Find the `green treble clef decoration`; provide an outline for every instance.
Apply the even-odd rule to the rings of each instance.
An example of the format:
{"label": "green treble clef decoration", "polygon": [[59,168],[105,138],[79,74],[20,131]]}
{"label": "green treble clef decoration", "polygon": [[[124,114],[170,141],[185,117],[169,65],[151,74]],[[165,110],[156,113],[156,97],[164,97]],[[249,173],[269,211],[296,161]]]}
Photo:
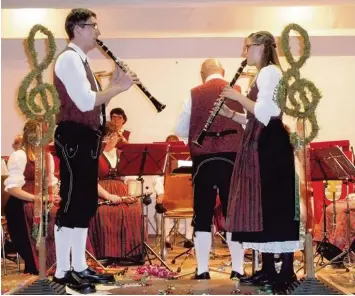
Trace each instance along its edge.
{"label": "green treble clef decoration", "polygon": [[[39,269],[40,279],[45,279],[45,265],[46,260],[45,249],[45,237],[47,236],[48,224],[48,216],[50,209],[48,199],[49,193],[47,180],[47,176],[49,160],[46,144],[52,140],[55,126],[55,115],[59,112],[60,104],[56,88],[51,84],[43,82],[42,74],[49,66],[54,59],[56,48],[55,40],[53,35],[48,29],[41,25],[37,24],[30,31],[25,44],[28,50],[30,62],[33,69],[23,80],[19,88],[18,97],[18,104],[21,110],[27,119],[38,121],[40,123],[38,131],[29,136],[28,141],[35,146],[35,178],[33,220],[32,231],[32,236],[36,241],[36,245],[39,251]],[[40,64],[38,61],[35,46],[35,36],[37,32],[41,32],[48,37],[48,43],[46,56]],[[32,89],[29,88],[36,84]]]}
{"label": "green treble clef decoration", "polygon": [[[60,103],[56,89],[52,84],[47,83],[43,83],[42,73],[51,63],[53,61],[56,50],[56,46],[54,36],[48,29],[41,25],[38,24],[33,26],[28,36],[26,44],[29,52],[33,69],[23,80],[20,86],[18,96],[18,104],[23,113],[28,119],[39,120],[47,124],[48,126],[44,135],[40,141],[40,145],[44,145],[52,140],[55,124],[55,114],[59,112]],[[47,36],[49,45],[47,54],[42,62],[38,64],[37,53],[35,49],[35,36],[37,32],[41,32]],[[35,78],[37,85],[28,92],[28,91]],[[36,102],[36,98],[39,93],[41,100],[40,104]],[[46,93],[49,92],[52,98],[52,102],[50,102]]]}
{"label": "green treble clef decoration", "polygon": [[[296,147],[307,145],[309,143],[317,136],[319,129],[315,112],[322,95],[313,82],[301,77],[299,70],[310,56],[311,46],[307,31],[297,24],[291,24],[286,26],[281,35],[282,48],[284,52],[287,61],[291,67],[286,71],[285,71],[277,89],[275,98],[278,105],[283,112],[289,116],[309,122],[311,128],[310,133],[301,140],[296,133],[291,133],[291,142]],[[298,32],[303,40],[303,55],[301,55],[298,61],[295,61],[290,50],[290,45],[289,34],[291,30]],[[288,100],[292,107],[292,108],[287,107]]]}

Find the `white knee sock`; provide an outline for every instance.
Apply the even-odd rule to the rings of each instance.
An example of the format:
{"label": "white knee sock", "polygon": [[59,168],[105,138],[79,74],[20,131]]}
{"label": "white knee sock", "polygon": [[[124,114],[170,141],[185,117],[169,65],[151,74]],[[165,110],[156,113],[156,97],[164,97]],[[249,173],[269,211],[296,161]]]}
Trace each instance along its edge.
{"label": "white knee sock", "polygon": [[191,227],[192,218],[186,218],[186,223],[185,221],[186,225],[185,223],[186,227],[186,235],[187,239],[191,240],[192,239],[193,231],[194,229],[192,225]]}
{"label": "white knee sock", "polygon": [[209,259],[211,247],[212,238],[211,236],[211,232],[197,232],[196,231],[194,240],[196,256],[197,260],[197,269],[198,267],[197,273],[198,275],[209,271]]}
{"label": "white knee sock", "polygon": [[58,232],[58,227],[56,224],[54,227],[54,232],[56,252],[56,268],[55,277],[59,278],[63,278],[65,274],[66,271],[70,270],[70,253],[72,242],[71,243],[72,240],[74,229],[65,227],[61,227],[59,231]]}
{"label": "white knee sock", "polygon": [[244,249],[242,248],[242,244],[238,242],[232,241],[232,233],[228,232],[226,233],[227,241],[231,256],[232,260],[232,270],[237,272],[241,274],[244,274],[244,267],[243,269],[244,261]]}
{"label": "white knee sock", "polygon": [[74,231],[72,241],[72,266],[74,270],[75,271],[80,272],[88,268],[88,266],[86,260],[86,248],[87,238],[88,228],[74,228]]}

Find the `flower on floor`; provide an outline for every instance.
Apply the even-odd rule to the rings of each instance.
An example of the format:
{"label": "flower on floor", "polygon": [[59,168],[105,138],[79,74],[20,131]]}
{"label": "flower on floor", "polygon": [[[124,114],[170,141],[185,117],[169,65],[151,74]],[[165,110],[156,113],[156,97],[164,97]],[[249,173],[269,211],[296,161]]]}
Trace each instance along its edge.
{"label": "flower on floor", "polygon": [[178,273],[170,271],[164,267],[157,265],[145,265],[141,267],[138,267],[136,273],[142,275],[159,277],[160,278],[171,278],[173,277]]}

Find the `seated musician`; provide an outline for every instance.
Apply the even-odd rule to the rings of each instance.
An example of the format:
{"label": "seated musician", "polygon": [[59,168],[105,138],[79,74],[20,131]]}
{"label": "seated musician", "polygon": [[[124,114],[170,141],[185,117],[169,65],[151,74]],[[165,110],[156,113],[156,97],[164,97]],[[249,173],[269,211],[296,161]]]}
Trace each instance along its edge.
{"label": "seated musician", "polygon": [[17,135],[14,140],[13,144],[12,145],[13,150],[16,151],[21,149],[22,145],[22,140],[23,136],[21,135]]}
{"label": "seated musician", "polygon": [[[157,213],[159,213],[159,209],[163,209],[162,205],[164,197],[164,176],[158,176],[154,177],[153,182],[154,189],[157,195],[156,204]],[[193,231],[193,227],[191,226],[192,218],[186,218],[186,230],[185,234],[187,239],[184,241],[184,245],[182,245],[186,248],[190,248],[194,246],[192,240]],[[166,246],[167,248],[171,248],[170,237],[169,235],[170,231],[174,225],[174,220],[172,219],[168,219],[169,223],[165,223],[165,234],[167,235],[166,240]],[[166,138],[165,142],[180,142],[179,138],[175,135],[170,135]],[[175,227],[179,227],[180,223],[180,219]]]}
{"label": "seated musician", "polygon": [[106,143],[104,150],[99,159],[99,207],[89,226],[89,237],[94,253],[98,259],[108,259],[112,261],[123,258],[133,259],[141,257],[141,252],[140,248],[136,248],[141,242],[142,215],[141,206],[136,197],[127,197],[128,193],[127,185],[121,179],[117,174],[119,165],[119,152],[116,147],[119,140],[119,136],[115,126],[112,122],[108,122],[106,126],[106,134],[104,140]]}
{"label": "seated musician", "polygon": [[[9,199],[5,207],[5,212],[9,234],[16,250],[25,262],[24,273],[38,274],[38,260],[36,248],[36,240],[32,236],[32,228],[34,220],[34,201],[35,179],[35,146],[39,129],[39,122],[34,120],[29,120],[24,127],[23,141],[21,141],[21,148],[13,152],[10,156],[8,162],[8,178],[4,181],[5,189],[10,195]],[[46,240],[47,256],[46,264],[48,269],[55,261],[54,233],[53,232],[57,207],[53,206],[49,214],[48,236]],[[54,170],[54,164],[52,156],[50,154],[50,174],[48,177],[49,193],[57,183],[57,180],[53,174]],[[52,199],[59,199],[59,196],[52,195]]]}
{"label": "seated musician", "polygon": [[124,126],[127,121],[127,116],[122,108],[115,108],[110,111],[110,119],[113,124],[118,135],[118,149],[120,145],[130,142],[129,141],[130,131],[124,129]]}

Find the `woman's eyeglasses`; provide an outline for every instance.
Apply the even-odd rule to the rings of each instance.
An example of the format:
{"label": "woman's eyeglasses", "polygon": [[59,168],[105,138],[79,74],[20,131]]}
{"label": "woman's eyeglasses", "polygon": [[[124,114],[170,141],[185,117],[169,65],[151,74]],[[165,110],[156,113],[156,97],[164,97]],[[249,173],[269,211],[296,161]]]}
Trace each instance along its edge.
{"label": "woman's eyeglasses", "polygon": [[255,46],[259,46],[262,44],[257,44],[253,43],[251,44],[247,44],[245,47],[247,51],[248,51],[250,47]]}

